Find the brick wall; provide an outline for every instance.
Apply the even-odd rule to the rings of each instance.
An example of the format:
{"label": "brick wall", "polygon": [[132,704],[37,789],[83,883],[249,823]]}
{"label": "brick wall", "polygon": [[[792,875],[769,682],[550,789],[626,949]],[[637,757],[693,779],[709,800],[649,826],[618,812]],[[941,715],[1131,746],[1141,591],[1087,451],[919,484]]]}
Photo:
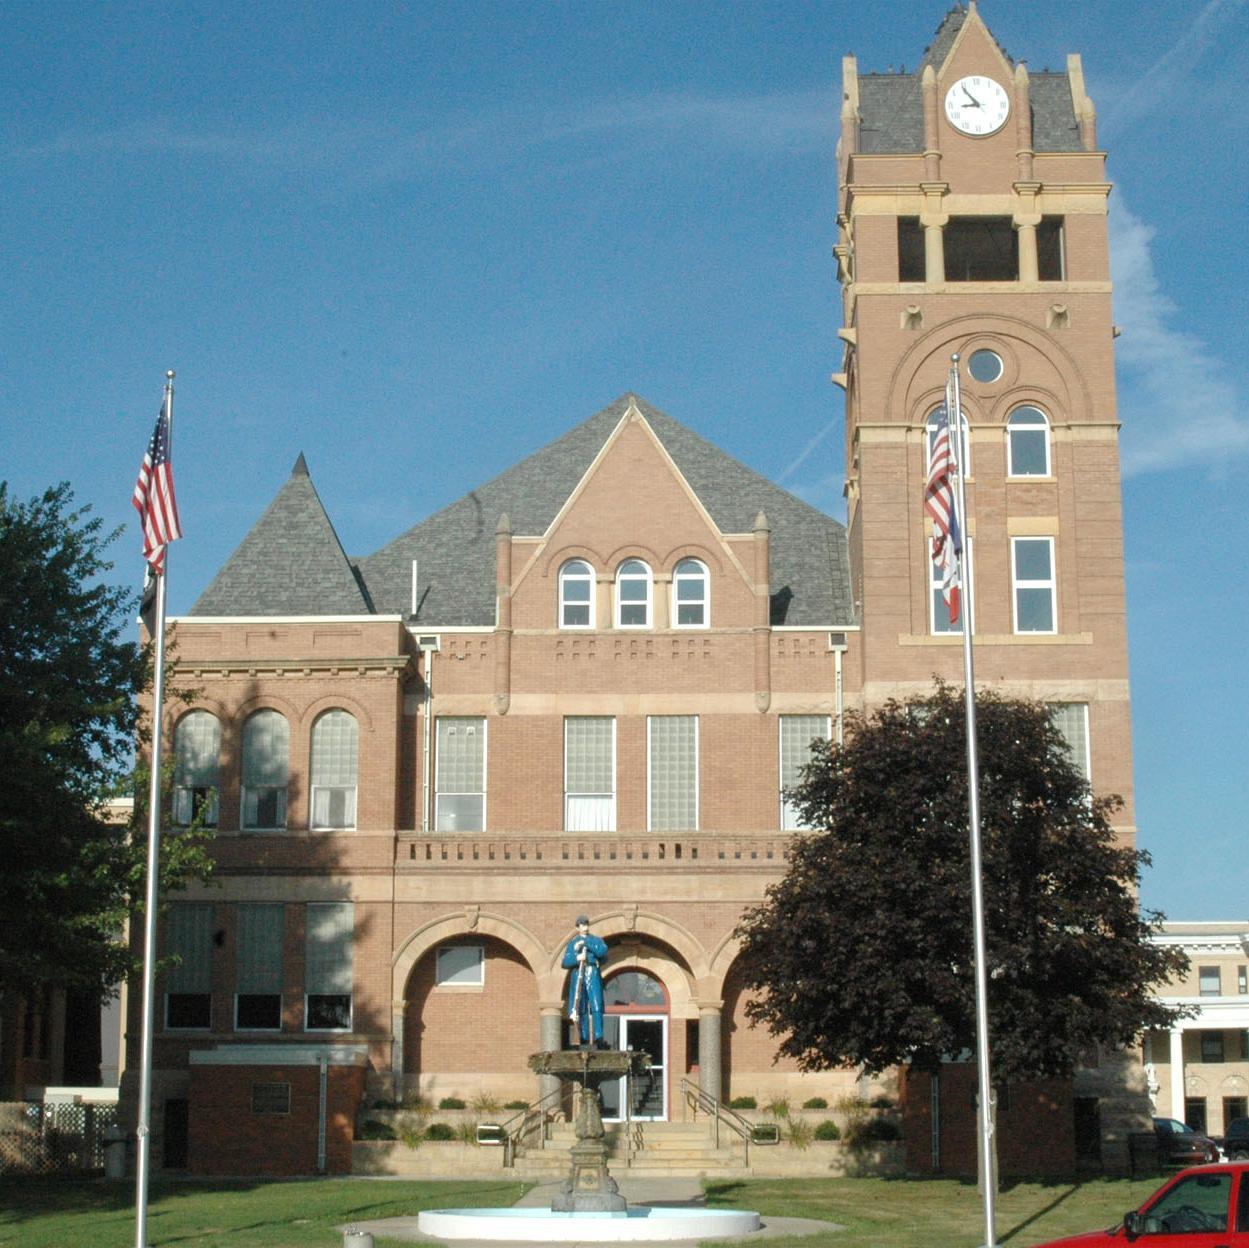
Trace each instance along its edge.
{"label": "brick wall", "polygon": [[[283,1175],[313,1174],[317,1171],[319,1103],[319,1068],[314,1065],[279,1066],[197,1065],[191,1066],[189,1102],[189,1168],[192,1174]],[[351,1172],[351,1148],[355,1116],[364,1091],[364,1068],[357,1066],[330,1066],[327,1079],[326,1132],[326,1173],[341,1174]],[[253,1111],[253,1089],[256,1084],[286,1084],[290,1086],[289,1113],[258,1113]]]}

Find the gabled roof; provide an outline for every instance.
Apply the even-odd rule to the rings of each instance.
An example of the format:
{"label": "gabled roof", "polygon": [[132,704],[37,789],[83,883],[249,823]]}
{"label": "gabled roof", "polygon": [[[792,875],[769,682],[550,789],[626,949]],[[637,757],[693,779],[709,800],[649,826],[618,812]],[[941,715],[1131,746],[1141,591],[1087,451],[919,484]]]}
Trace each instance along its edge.
{"label": "gabled roof", "polygon": [[[918,153],[924,150],[923,113],[921,82],[924,69],[930,65],[939,73],[968,17],[968,10],[959,3],[946,15],[914,72],[860,73],[858,79],[860,127],[859,132],[859,151],[868,154]],[[1083,147],[1067,72],[1029,71],[1029,92],[1033,118],[1033,149],[1038,152],[1081,151]],[[1015,65],[1014,59],[997,44],[1008,63]]]}
{"label": "gabled roof", "polygon": [[304,456],[300,454],[285,485],[193,606],[191,616],[256,616],[357,615],[371,612],[370,605],[310,479]]}
{"label": "gabled roof", "polygon": [[412,562],[417,560],[419,605],[415,623],[425,627],[490,626],[495,622],[495,531],[500,516],[506,514],[514,536],[542,536],[631,405],[644,417],[722,533],[750,533],[758,512],[765,511],[771,531],[771,575],[774,624],[828,626],[854,623],[845,527],[778,487],[635,395],[625,395],[568,433],[412,529],[360,563],[360,570],[378,612],[406,613],[410,607]]}

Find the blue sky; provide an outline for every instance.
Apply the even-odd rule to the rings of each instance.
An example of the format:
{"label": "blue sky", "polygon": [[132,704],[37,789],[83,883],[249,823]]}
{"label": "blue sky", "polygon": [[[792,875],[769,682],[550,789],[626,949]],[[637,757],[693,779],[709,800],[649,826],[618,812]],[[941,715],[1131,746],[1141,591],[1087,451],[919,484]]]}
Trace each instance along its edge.
{"label": "blue sky", "polygon": [[[946,11],[946,3],[642,3],[83,3],[10,0],[0,8],[1,248],[7,282],[0,306],[0,475],[22,496],[63,478],[111,524],[128,524],[116,574],[141,576],[128,496],[169,367],[177,369],[176,479],[187,538],[171,552],[171,610],[185,612],[282,483],[301,450],[348,553],[364,554],[632,389],[772,479],[842,518],[841,396],[827,378],[838,366],[839,296],[832,257],[841,56],[854,52],[863,71],[915,65]],[[1249,461],[1249,383],[1243,367],[1249,263],[1244,84],[1249,78],[1247,0],[1195,0],[1141,8],[1124,0],[989,0],[980,11],[1008,53],[1041,70],[1080,51],[1110,163],[1121,395],[1139,839],[1154,857],[1143,900],[1174,918],[1244,918],[1246,825],[1246,465]]]}

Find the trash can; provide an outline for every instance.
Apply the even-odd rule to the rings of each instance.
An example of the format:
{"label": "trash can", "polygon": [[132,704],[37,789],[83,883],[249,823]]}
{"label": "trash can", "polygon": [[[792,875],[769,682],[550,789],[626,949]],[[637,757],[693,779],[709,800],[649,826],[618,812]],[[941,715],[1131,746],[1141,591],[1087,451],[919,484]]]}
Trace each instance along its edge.
{"label": "trash can", "polygon": [[126,1138],[124,1130],[118,1126],[114,1125],[107,1128],[102,1132],[105,1179],[121,1179],[125,1177],[126,1161]]}
{"label": "trash can", "polygon": [[345,1229],[342,1248],[374,1248],[374,1239],[372,1233],[360,1230],[353,1226]]}

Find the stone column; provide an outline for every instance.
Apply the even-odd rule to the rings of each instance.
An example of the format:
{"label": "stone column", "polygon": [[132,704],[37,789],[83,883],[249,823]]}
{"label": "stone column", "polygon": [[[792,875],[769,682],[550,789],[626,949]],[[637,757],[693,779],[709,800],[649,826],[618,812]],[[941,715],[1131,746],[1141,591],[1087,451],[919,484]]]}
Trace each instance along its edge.
{"label": "stone column", "polygon": [[[539,1050],[543,1052],[559,1051],[562,1047],[564,1014],[563,1003],[556,1004],[542,1003],[540,1007],[539,1030]],[[549,1074],[540,1074],[539,1079],[539,1096],[544,1097],[558,1090],[560,1083],[557,1076]],[[548,1105],[548,1110],[555,1107]]]}
{"label": "stone column", "polygon": [[1183,1051],[1183,1031],[1177,1027],[1170,1031],[1170,1081],[1171,1103],[1170,1116],[1183,1121],[1185,1117],[1185,1077]]}
{"label": "stone column", "polygon": [[392,1086],[392,1099],[401,1102],[405,1094],[404,1081],[404,1002],[395,1002],[392,1006],[391,1078]]}
{"label": "stone column", "polygon": [[711,1003],[699,1003],[699,1085],[701,1091],[719,1100],[723,1097],[722,1066],[722,1001]]}

